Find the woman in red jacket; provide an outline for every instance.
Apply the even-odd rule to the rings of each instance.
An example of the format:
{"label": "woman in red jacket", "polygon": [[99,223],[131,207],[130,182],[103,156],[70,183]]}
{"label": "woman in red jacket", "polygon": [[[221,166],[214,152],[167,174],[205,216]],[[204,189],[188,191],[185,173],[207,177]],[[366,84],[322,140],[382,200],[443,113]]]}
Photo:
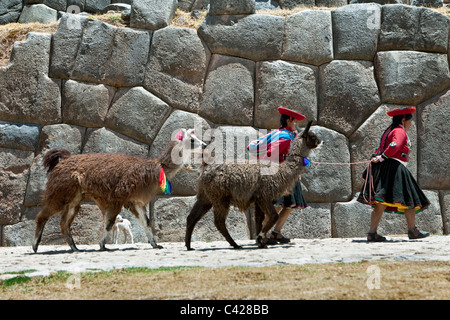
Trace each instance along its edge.
{"label": "woman in red jacket", "polygon": [[[374,208],[372,212],[370,227],[367,238],[368,242],[379,242],[386,241],[386,238],[377,234],[378,225],[384,211],[404,214],[408,225],[408,235],[409,239],[417,239],[429,236],[429,233],[420,231],[415,225],[415,214],[421,211],[429,206],[430,202],[420,188],[412,175],[406,166],[409,161],[409,156],[411,145],[409,138],[406,132],[411,128],[412,116],[416,109],[412,107],[392,110],[386,113],[393,118],[392,124],[386,129],[381,138],[380,145],[371,158],[372,164],[373,186],[372,194],[370,194],[371,183],[366,183],[358,198],[359,202],[370,205]],[[362,178],[366,179],[367,171],[365,171]]]}

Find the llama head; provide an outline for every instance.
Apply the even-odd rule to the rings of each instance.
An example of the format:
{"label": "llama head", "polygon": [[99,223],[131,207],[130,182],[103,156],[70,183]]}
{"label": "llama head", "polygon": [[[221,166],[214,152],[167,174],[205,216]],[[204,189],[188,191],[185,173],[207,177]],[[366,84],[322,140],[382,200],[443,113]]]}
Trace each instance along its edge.
{"label": "llama head", "polygon": [[186,129],[182,128],[175,136],[175,139],[186,142],[190,142],[193,149],[196,146],[201,146],[203,150],[205,147],[206,149],[207,144],[198,138],[194,133],[194,129]]}
{"label": "llama head", "polygon": [[321,139],[314,133],[310,129],[313,121],[309,121],[306,127],[301,135],[299,135],[294,139],[289,152],[293,159],[299,156],[305,157],[309,154],[310,150],[319,147],[322,143]]}

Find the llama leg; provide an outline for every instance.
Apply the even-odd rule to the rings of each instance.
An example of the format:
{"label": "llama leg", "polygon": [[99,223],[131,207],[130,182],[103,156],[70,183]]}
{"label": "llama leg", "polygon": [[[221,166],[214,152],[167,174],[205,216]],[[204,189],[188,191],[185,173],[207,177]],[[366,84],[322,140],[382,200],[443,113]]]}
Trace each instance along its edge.
{"label": "llama leg", "polygon": [[193,250],[191,247],[191,239],[193,231],[197,222],[211,209],[212,205],[211,203],[206,201],[202,199],[198,199],[191,210],[191,211],[187,218],[186,228],[185,243],[187,250]]}
{"label": "llama leg", "polygon": [[120,213],[121,209],[121,206],[114,206],[116,207],[111,207],[107,208],[104,212],[105,227],[103,236],[100,242],[100,251],[106,251],[107,249],[105,246],[106,240],[114,225],[116,220],[116,216]]}
{"label": "llama leg", "polygon": [[255,229],[256,235],[259,235],[262,230],[263,222],[265,217],[264,213],[261,209],[258,204],[255,203]]}
{"label": "llama leg", "polygon": [[260,207],[262,211],[266,217],[267,221],[265,225],[263,227],[260,233],[258,234],[256,242],[257,242],[259,248],[266,248],[266,246],[264,242],[264,238],[265,238],[267,233],[275,224],[278,218],[278,216],[275,209],[274,208],[271,203],[267,203],[269,204],[260,205]]}
{"label": "llama leg", "polygon": [[75,198],[67,207],[63,212],[60,223],[61,231],[63,235],[70,247],[72,251],[79,251],[75,244],[71,234],[70,228],[73,221],[80,209],[80,203],[82,198],[81,193],[75,197]]}
{"label": "llama leg", "polygon": [[150,220],[146,214],[145,206],[144,208],[142,205],[142,207],[136,204],[132,204],[129,208],[132,213],[137,217],[139,222],[143,226],[146,231],[148,240],[150,244],[151,244],[153,248],[162,249],[163,247],[157,244],[154,238],[151,227],[150,222]]}
{"label": "llama leg", "polygon": [[46,223],[51,216],[57,212],[53,212],[47,207],[49,206],[44,206],[37,216],[35,221],[36,223],[35,238],[32,247],[34,252],[36,253],[40,242],[42,237],[43,231]]}
{"label": "llama leg", "polygon": [[240,249],[241,247],[233,240],[226,227],[226,219],[228,215],[229,211],[229,204],[225,205],[227,206],[218,205],[220,206],[214,206],[214,223],[216,227],[229,243],[232,246],[236,249]]}

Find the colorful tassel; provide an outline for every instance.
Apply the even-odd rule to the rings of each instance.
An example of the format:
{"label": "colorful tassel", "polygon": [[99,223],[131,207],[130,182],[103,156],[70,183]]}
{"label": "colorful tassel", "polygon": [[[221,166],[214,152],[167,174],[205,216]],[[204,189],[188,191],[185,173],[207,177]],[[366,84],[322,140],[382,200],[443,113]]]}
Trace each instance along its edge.
{"label": "colorful tassel", "polygon": [[303,162],[302,163],[304,167],[310,167],[311,165],[311,161],[304,157],[303,160]]}
{"label": "colorful tassel", "polygon": [[159,184],[161,188],[162,191],[166,194],[170,194],[172,190],[172,188],[171,184],[168,180],[166,176],[163,168],[161,168],[159,179]]}

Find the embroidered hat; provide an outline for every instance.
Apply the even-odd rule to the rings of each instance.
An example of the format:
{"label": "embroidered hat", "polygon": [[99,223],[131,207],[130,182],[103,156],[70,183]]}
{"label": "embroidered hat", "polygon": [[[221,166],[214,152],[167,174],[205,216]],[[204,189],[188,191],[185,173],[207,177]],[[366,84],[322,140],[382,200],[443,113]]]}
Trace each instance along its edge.
{"label": "embroidered hat", "polygon": [[414,107],[405,107],[407,108],[403,108],[391,110],[387,112],[387,115],[391,117],[399,115],[414,114],[416,110],[416,108]]}
{"label": "embroidered hat", "polygon": [[280,114],[289,116],[294,118],[300,121],[306,118],[305,116],[299,113],[284,107],[278,107],[278,111]]}

